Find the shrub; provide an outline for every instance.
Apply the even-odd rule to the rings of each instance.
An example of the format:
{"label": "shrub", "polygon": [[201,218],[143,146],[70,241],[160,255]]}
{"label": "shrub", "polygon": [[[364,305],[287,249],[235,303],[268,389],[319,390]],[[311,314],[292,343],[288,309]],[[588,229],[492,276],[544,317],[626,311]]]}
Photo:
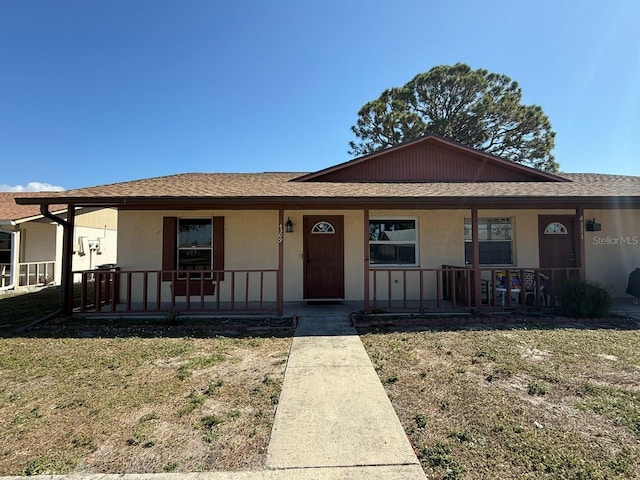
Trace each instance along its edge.
{"label": "shrub", "polygon": [[562,314],[570,317],[581,318],[600,318],[609,316],[610,309],[612,305],[612,301],[610,293],[595,282],[581,280],[575,277],[567,280],[563,283],[558,293],[558,299],[560,303],[560,310]]}

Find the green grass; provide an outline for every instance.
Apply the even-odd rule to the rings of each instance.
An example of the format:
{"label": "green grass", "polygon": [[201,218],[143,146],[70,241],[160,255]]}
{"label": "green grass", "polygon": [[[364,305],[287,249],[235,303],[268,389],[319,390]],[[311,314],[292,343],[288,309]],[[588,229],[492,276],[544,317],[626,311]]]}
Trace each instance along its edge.
{"label": "green grass", "polygon": [[362,336],[363,342],[407,432],[416,448],[423,468],[429,478],[440,479],[521,478],[532,479],[617,479],[640,478],[640,335],[636,329],[594,328],[588,329],[563,328],[551,329],[491,329],[451,331],[431,330],[411,332],[367,333]]}
{"label": "green grass", "polygon": [[[274,416],[273,402],[279,395],[291,338],[238,338],[216,337],[148,338],[136,337],[85,338],[81,336],[32,338],[16,336],[0,339],[0,416],[2,423],[0,458],[0,475],[66,474],[73,473],[147,473],[169,471],[245,470],[262,468]],[[186,364],[190,374],[181,380],[178,373]]]}

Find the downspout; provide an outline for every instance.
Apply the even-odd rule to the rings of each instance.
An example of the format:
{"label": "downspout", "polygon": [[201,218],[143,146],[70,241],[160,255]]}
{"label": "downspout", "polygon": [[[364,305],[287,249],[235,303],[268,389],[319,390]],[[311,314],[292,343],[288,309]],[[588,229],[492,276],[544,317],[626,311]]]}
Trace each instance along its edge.
{"label": "downspout", "polygon": [[60,309],[57,313],[62,313],[66,315],[71,315],[73,308],[73,279],[72,266],[73,244],[73,237],[75,222],[75,205],[70,203],[67,207],[67,220],[50,213],[48,204],[41,204],[40,211],[45,218],[49,219],[63,227],[62,273],[61,278],[61,292]]}

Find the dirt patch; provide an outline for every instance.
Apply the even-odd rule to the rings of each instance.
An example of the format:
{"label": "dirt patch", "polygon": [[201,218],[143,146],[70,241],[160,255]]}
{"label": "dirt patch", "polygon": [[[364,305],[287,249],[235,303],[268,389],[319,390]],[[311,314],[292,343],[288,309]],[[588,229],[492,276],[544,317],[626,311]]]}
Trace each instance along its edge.
{"label": "dirt patch", "polygon": [[602,354],[598,354],[598,357],[608,360],[613,361],[618,361],[618,357],[614,355]]}

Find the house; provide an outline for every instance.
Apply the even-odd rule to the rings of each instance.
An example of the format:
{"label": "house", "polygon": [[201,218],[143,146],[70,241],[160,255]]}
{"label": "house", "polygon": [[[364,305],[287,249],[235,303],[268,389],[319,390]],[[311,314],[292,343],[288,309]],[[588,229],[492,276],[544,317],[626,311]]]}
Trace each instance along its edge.
{"label": "house", "polygon": [[[63,227],[42,214],[38,205],[17,205],[14,198],[36,198],[49,193],[0,192],[0,290],[18,289],[37,286],[52,285],[59,285],[61,281]],[[105,263],[115,263],[117,247],[117,209],[91,207],[78,210],[74,231],[73,270],[88,270]],[[66,218],[67,206],[62,204],[50,205],[54,213],[62,218]]]}
{"label": "house", "polygon": [[[105,206],[118,209],[118,268],[95,277],[84,273],[82,303],[74,307],[84,312],[158,312],[176,309],[183,311],[272,311],[282,314],[285,302],[320,301],[353,301],[366,311],[379,308],[419,310],[463,307],[472,309],[549,304],[554,302],[554,289],[571,274],[596,280],[610,288],[615,297],[623,297],[628,274],[640,265],[640,177],[597,174],[553,174],[542,172],[477,151],[437,136],[432,135],[312,173],[264,173],[252,174],[188,173],[16,199],[20,205],[42,205],[45,210],[55,204],[86,208]],[[102,287],[87,295],[93,277]]]}

